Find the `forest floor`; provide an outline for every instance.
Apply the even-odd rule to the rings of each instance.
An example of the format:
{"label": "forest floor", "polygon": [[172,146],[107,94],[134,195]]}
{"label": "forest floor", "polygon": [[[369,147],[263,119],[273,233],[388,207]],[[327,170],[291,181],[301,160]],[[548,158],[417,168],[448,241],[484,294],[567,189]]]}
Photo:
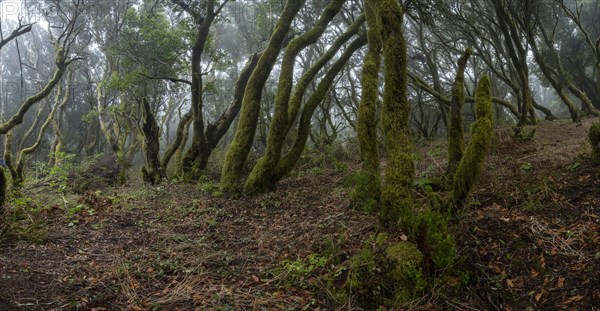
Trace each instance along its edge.
{"label": "forest floor", "polygon": [[[136,184],[77,195],[61,195],[47,188],[34,188],[25,193],[30,199],[13,200],[10,205],[14,225],[0,247],[0,310],[337,310],[354,310],[356,306],[337,304],[328,291],[328,280],[339,263],[338,254],[354,254],[368,238],[378,230],[377,218],[351,209],[351,190],[343,181],[357,163],[333,167],[304,166],[269,194],[233,200],[211,196],[216,184],[167,183],[155,188]],[[462,292],[450,297],[431,292],[415,309],[500,310],[593,310],[600,305],[600,166],[591,164],[587,157],[586,131],[595,119],[585,119],[581,125],[564,121],[542,122],[532,141],[512,142],[509,131],[501,131],[486,164],[486,171],[473,196],[473,204],[456,230],[459,252],[472,279]],[[419,144],[418,179],[426,179],[440,174],[445,166],[445,145],[441,140]]]}

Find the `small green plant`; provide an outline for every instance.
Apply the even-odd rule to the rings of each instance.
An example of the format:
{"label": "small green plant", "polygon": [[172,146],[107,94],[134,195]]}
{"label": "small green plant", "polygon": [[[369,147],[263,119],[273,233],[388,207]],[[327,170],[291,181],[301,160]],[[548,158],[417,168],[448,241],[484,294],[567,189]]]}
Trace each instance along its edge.
{"label": "small green plant", "polygon": [[63,152],[59,152],[56,156],[56,165],[52,166],[49,171],[50,182],[50,186],[55,187],[63,195],[67,193],[70,187],[68,181],[69,173],[73,170],[74,166],[73,162],[76,155]]}
{"label": "small green plant", "polygon": [[317,270],[323,268],[328,263],[328,259],[320,254],[312,253],[305,258],[301,258],[294,260],[285,260],[281,261],[278,268],[274,269],[273,274],[280,277],[283,286],[284,285],[294,284],[304,287],[308,284],[305,283],[306,278]]}
{"label": "small green plant", "polygon": [[525,163],[520,166],[520,170],[523,172],[530,172],[532,170],[532,166],[531,163]]}
{"label": "small green plant", "polygon": [[354,189],[351,195],[353,203],[352,206],[359,211],[368,213],[375,212],[378,206],[379,185],[373,183],[373,178],[364,171],[358,171],[346,176],[343,181],[343,185],[349,187],[353,187]]}
{"label": "small green plant", "polygon": [[443,151],[441,147],[439,146],[434,147],[436,148],[431,149],[428,153],[429,156],[434,157],[438,157],[442,155],[443,153]]}
{"label": "small green plant", "polygon": [[324,173],[324,169],[320,167],[314,167],[310,169],[310,174],[313,175],[323,175]]}
{"label": "small green plant", "polygon": [[277,208],[281,206],[281,203],[277,197],[271,193],[269,193],[264,196],[260,203],[261,207],[264,209],[272,209]]}
{"label": "small green plant", "polygon": [[282,268],[291,276],[296,277],[308,275],[318,268],[324,267],[328,260],[324,257],[318,254],[313,253],[308,255],[304,260],[300,259],[292,261],[286,260],[282,261],[281,264]]}
{"label": "small green plant", "polygon": [[219,183],[214,181],[205,181],[207,182],[203,182],[198,185],[199,190],[206,193],[213,193],[219,190]]}
{"label": "small green plant", "polygon": [[435,187],[439,187],[440,183],[441,183],[439,179],[435,178],[428,178],[422,177],[424,178],[418,178],[414,181],[413,185],[417,188],[420,189],[425,192],[431,192],[433,191]]}
{"label": "small green plant", "polygon": [[581,165],[581,163],[580,162],[576,162],[572,164],[567,167],[567,169],[571,172],[573,172],[577,170]]}

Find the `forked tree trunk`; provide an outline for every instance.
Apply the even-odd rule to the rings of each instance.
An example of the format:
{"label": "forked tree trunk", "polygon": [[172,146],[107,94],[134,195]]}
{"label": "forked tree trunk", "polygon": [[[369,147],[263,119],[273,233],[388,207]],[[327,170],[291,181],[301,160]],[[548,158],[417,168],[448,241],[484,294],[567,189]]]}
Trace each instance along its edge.
{"label": "forked tree trunk", "polygon": [[298,12],[304,4],[305,0],[288,0],[278,20],[275,30],[270,39],[268,46],[262,54],[255,69],[250,78],[244,95],[238,127],[236,131],[235,136],[225,156],[221,178],[221,191],[228,193],[237,193],[241,190],[242,182],[242,172],[254,138],[257,126],[263,88],[279,55],[282,46],[285,40],[293,20]]}
{"label": "forked tree trunk", "polygon": [[247,180],[244,187],[244,192],[249,193],[267,191],[274,185],[273,178],[273,174],[281,156],[281,152],[285,139],[289,125],[293,120],[288,120],[288,109],[293,86],[293,78],[296,59],[299,53],[304,49],[317,41],[324,32],[330,22],[337,14],[346,0],[331,0],[321,15],[321,16],[312,29],[291,41],[285,50],[282,62],[277,91],[275,98],[274,114],[270,124],[266,147],[264,155],[258,160]]}

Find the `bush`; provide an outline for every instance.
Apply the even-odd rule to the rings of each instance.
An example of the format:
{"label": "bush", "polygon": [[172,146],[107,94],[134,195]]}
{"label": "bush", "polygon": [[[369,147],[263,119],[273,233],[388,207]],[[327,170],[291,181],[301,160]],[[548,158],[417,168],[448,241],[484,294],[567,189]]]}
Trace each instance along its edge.
{"label": "bush", "polygon": [[88,191],[93,191],[115,185],[119,171],[115,156],[100,154],[85,160],[68,174],[68,184],[74,192],[82,194]]}

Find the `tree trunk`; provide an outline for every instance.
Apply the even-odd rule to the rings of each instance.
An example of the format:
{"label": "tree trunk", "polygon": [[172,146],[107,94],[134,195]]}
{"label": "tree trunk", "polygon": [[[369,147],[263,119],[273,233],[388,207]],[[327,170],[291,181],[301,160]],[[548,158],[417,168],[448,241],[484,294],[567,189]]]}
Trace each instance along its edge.
{"label": "tree trunk", "polygon": [[359,196],[369,196],[363,199],[372,199],[376,201],[380,199],[381,190],[380,175],[377,129],[377,102],[379,95],[378,91],[379,87],[379,75],[381,64],[381,56],[382,44],[381,31],[382,25],[375,7],[372,4],[365,7],[365,11],[367,22],[367,27],[368,49],[364,61],[362,72],[362,89],[361,100],[358,107],[357,120],[357,136],[365,181],[357,186],[356,191],[360,191]]}
{"label": "tree trunk", "polygon": [[310,132],[311,122],[312,117],[315,110],[323,100],[336,77],[346,64],[352,55],[359,49],[367,43],[367,37],[362,35],[351,43],[340,57],[331,67],[327,73],[322,79],[314,92],[307,101],[302,111],[299,122],[295,139],[290,149],[280,160],[274,175],[274,179],[278,181],[289,173],[293,168],[301,156]]}
{"label": "tree trunk", "polygon": [[203,84],[201,68],[202,54],[204,50],[209,34],[210,27],[214,18],[210,13],[206,20],[198,26],[198,32],[196,36],[196,40],[192,48],[191,63],[192,70],[191,93],[192,128],[192,141],[191,146],[186,153],[182,163],[185,176],[193,180],[198,179],[201,174],[202,169],[206,166],[208,159],[204,151],[207,147],[207,141],[204,130],[203,102],[202,100]]}
{"label": "tree trunk", "polygon": [[463,208],[468,196],[476,184],[483,171],[485,158],[487,150],[491,144],[493,133],[493,123],[491,93],[491,84],[488,77],[484,76],[479,82],[477,87],[475,108],[476,112],[476,120],[471,127],[471,139],[463,157],[458,165],[453,182],[452,203],[453,212],[455,213]]}
{"label": "tree trunk", "polygon": [[346,0],[331,0],[327,6],[313,28],[309,31],[294,39],[290,42],[285,50],[282,62],[280,75],[275,100],[274,114],[270,124],[265,153],[257,162],[247,180],[244,187],[244,192],[249,193],[266,191],[271,189],[274,185],[273,174],[281,156],[281,152],[285,139],[289,125],[293,120],[288,120],[288,110],[293,84],[293,78],[296,59],[299,53],[308,46],[316,42],[326,29],[328,24],[337,14]]}
{"label": "tree trunk", "polygon": [[[166,174],[169,162],[173,156],[176,152],[184,147],[188,139],[184,140],[185,129],[188,128],[189,130],[189,124],[192,118],[192,114],[190,110],[182,116],[178,124],[176,131],[174,140],[168,148],[163,156],[161,163],[161,167],[162,171]],[[182,173],[178,171],[177,174]]]}
{"label": "tree trunk", "polygon": [[270,39],[268,46],[260,58],[257,65],[248,82],[243,99],[240,117],[234,139],[225,157],[221,178],[221,189],[223,192],[236,193],[241,190],[242,182],[242,171],[251,147],[254,138],[259,116],[262,93],[262,89],[266,82],[277,59],[292,22],[300,9],[306,0],[288,0],[278,21],[275,30]]}
{"label": "tree trunk", "polygon": [[158,184],[164,176],[164,172],[160,164],[159,154],[160,150],[160,130],[149,103],[147,99],[144,97],[142,98],[143,118],[142,130],[146,163],[142,170],[143,180],[147,183],[154,185]]}
{"label": "tree trunk", "polygon": [[58,116],[52,120],[52,125],[55,135],[55,139],[51,148],[49,156],[49,165],[53,167],[56,163],[56,159],[61,151],[64,144],[64,136],[62,131],[63,125],[64,110],[69,101],[71,95],[73,84],[73,70],[69,70],[66,81],[67,85],[66,92],[63,99],[58,107]]}
{"label": "tree trunk", "polygon": [[409,125],[410,105],[407,96],[407,48],[403,33],[403,12],[396,0],[379,0],[381,5],[379,12],[383,27],[382,35],[383,43],[384,69],[384,89],[382,113],[382,125],[384,132],[387,150],[385,177],[381,195],[382,203],[380,215],[383,224],[390,225],[395,225],[402,213],[412,211],[413,200],[411,190],[414,178],[413,147],[412,133]]}
{"label": "tree trunk", "polygon": [[460,58],[457,63],[457,71],[456,76],[452,90],[451,111],[451,116],[450,127],[448,133],[448,162],[447,175],[451,182],[457,166],[463,156],[464,148],[464,126],[462,116],[462,108],[465,102],[464,87],[464,73],[468,59],[472,53],[472,51],[469,47]]}

